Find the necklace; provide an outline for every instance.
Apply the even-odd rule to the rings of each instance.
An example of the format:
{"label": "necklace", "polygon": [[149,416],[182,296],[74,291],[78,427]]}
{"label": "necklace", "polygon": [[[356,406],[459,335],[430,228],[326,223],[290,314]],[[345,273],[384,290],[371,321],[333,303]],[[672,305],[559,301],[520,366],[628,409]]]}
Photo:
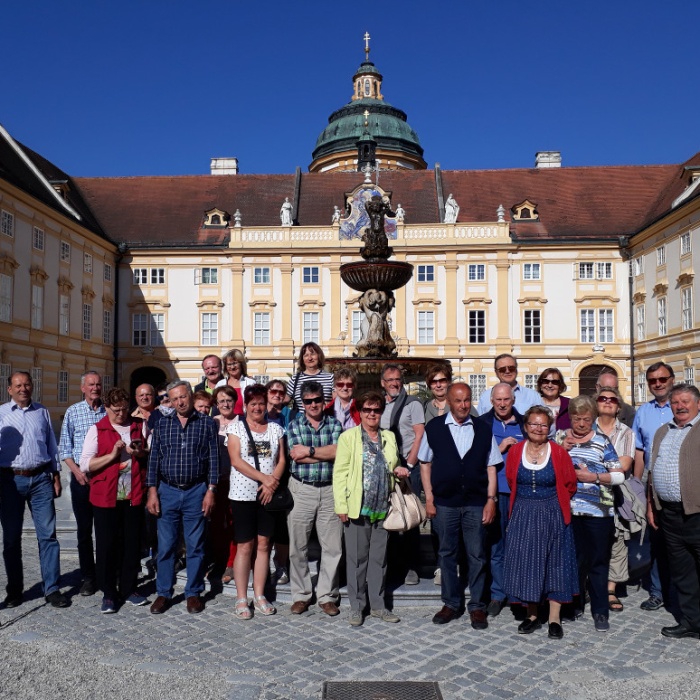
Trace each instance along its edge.
{"label": "necklace", "polygon": [[[528,442],[527,449],[528,457],[529,461],[534,464],[538,464],[539,460],[543,457],[546,452],[547,446],[546,444],[542,447],[537,450],[533,450],[532,443]],[[532,455],[534,451],[534,456]]]}
{"label": "necklace", "polygon": [[434,407],[438,412],[438,415],[442,415],[445,409],[444,403],[442,407],[438,405],[437,401],[434,398],[432,402]]}

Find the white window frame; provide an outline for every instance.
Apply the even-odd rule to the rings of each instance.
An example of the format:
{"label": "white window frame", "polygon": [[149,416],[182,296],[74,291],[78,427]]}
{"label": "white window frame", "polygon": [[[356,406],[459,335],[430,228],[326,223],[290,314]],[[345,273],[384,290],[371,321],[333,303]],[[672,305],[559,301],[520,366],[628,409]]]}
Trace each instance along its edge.
{"label": "white window frame", "polygon": [[431,310],[419,310],[417,313],[417,321],[416,325],[417,331],[417,344],[423,345],[434,344],[435,342],[435,312]]}
{"label": "white window frame", "polygon": [[103,395],[113,387],[113,380],[112,375],[102,375],[102,385]]}
{"label": "white window frame", "polygon": [[637,336],[636,340],[644,340],[646,337],[645,312],[645,306],[643,303],[636,306],[636,326]]}
{"label": "white window frame", "polygon": [[320,336],[320,313],[316,311],[310,311],[308,312],[303,312],[302,319],[303,343],[314,342],[318,344]]}
{"label": "white window frame", "polygon": [[614,310],[611,308],[599,308],[597,315],[598,323],[597,327],[598,337],[599,344],[614,343]]}
{"label": "white window frame", "polygon": [[255,312],[253,320],[254,332],[254,337],[253,344],[257,346],[269,346],[271,343],[271,312],[263,311],[261,312]]}
{"label": "white window frame", "polygon": [[647,400],[647,384],[644,372],[638,369],[637,377],[636,396],[636,400],[638,404],[644,404]]}
{"label": "white window frame", "polygon": [[579,342],[587,344],[595,344],[595,309],[589,308],[579,310]]}
{"label": "white window frame", "polygon": [[93,310],[92,304],[88,303],[83,303],[82,308],[82,339],[88,341],[92,340],[92,332]]}
{"label": "white window frame", "polygon": [[469,344],[484,344],[486,341],[486,312],[482,309],[470,309],[467,316],[468,334],[467,336]]}
{"label": "white window frame", "polygon": [[541,280],[541,264],[533,262],[527,262],[523,264],[523,280],[530,281],[537,281]]}
{"label": "white window frame", "polygon": [[469,282],[480,281],[485,281],[485,267],[486,267],[484,263],[472,263],[468,265],[467,272],[467,279]]}
{"label": "white window frame", "polygon": [[421,283],[435,282],[435,266],[431,264],[421,264],[417,266],[417,281]]}
{"label": "white window frame", "polygon": [[217,346],[219,338],[218,335],[218,320],[219,314],[214,312],[202,312],[200,322],[201,330],[201,344],[208,347]]}
{"label": "white window frame", "polygon": [[150,284],[159,286],[165,284],[165,268],[157,268],[150,268]]}
{"label": "white window frame", "polygon": [[601,280],[609,280],[613,278],[613,266],[612,262],[596,262],[596,279]]}
{"label": "white window frame", "polygon": [[657,267],[660,267],[666,265],[666,252],[665,245],[660,245],[656,250]]}
{"label": "white window frame", "polygon": [[594,263],[589,261],[590,262],[581,262],[577,263],[578,266],[577,271],[577,279],[582,280],[591,280],[595,279],[595,268]]}
{"label": "white window frame", "polygon": [[214,285],[218,284],[218,267],[203,267],[195,269],[195,284],[198,285],[202,284],[209,285]]}
{"label": "white window frame", "polygon": [[137,347],[146,347],[148,343],[149,315],[148,313],[134,313],[132,316],[132,346]]}
{"label": "white window frame", "polygon": [[32,395],[32,400],[38,402],[42,402],[43,386],[43,373],[42,368],[36,367],[32,367],[30,371],[33,386]]}
{"label": "white window frame", "polygon": [[686,286],[681,289],[681,306],[682,328],[683,331],[691,330],[693,327],[693,308],[692,287]]}
{"label": "white window frame", "polygon": [[44,312],[44,290],[43,286],[32,284],[31,287],[31,329],[41,330],[43,328]]}
{"label": "white window frame", "polygon": [[12,322],[13,318],[13,290],[14,280],[13,276],[0,273],[0,321],[5,322]]}
{"label": "white window frame", "polygon": [[84,253],[84,263],[83,265],[84,273],[92,274],[93,270],[93,258],[92,254],[88,253]]}
{"label": "white window frame", "polygon": [[7,387],[9,378],[12,373],[12,368],[11,364],[7,363],[0,363],[0,387]]}
{"label": "white window frame", "polygon": [[59,252],[60,261],[69,263],[71,258],[71,244],[67,242],[62,240],[60,241]]}
{"label": "white window frame", "polygon": [[165,344],[165,313],[150,313],[150,347],[163,347]]}
{"label": "white window frame", "polygon": [[364,313],[359,310],[353,310],[351,313],[350,325],[351,323],[351,341],[354,345],[362,339],[362,321],[364,317]]}
{"label": "white window frame", "polygon": [[472,398],[471,402],[473,406],[476,406],[481,395],[486,389],[486,385],[487,379],[486,374],[469,374],[469,382],[468,382],[472,392],[471,397]]}
{"label": "white window frame", "polygon": [[541,309],[525,309],[523,316],[523,326],[524,332],[523,334],[524,342],[528,344],[538,344],[542,342],[543,335],[542,328],[542,313]]}
{"label": "white window frame", "polygon": [[264,266],[255,266],[254,269],[254,275],[253,284],[262,284],[269,285],[271,282],[271,276],[270,267]]}
{"label": "white window frame", "polygon": [[146,285],[148,282],[148,268],[133,268],[133,284],[138,286],[139,285]]}
{"label": "white window frame", "polygon": [[104,309],[103,312],[103,343],[107,345],[112,345],[112,313],[111,309]]}
{"label": "white window frame", "polygon": [[33,228],[33,247],[35,250],[44,251],[45,249],[45,234],[44,230],[39,227],[35,226]]}
{"label": "white window frame", "polygon": [[304,266],[302,269],[302,284],[320,284],[320,271],[318,266]]}
{"label": "white window frame", "polygon": [[65,336],[69,335],[70,331],[70,295],[66,294],[59,294],[59,334]]}
{"label": "white window frame", "polygon": [[658,331],[658,336],[663,336],[667,335],[667,301],[665,296],[659,298],[657,302]]}
{"label": "white window frame", "polygon": [[57,402],[60,404],[67,404],[69,400],[69,373],[65,370],[59,370],[57,378]]}
{"label": "white window frame", "polygon": [[14,238],[15,220],[14,214],[3,209],[0,214],[0,232],[5,235],[11,238]]}
{"label": "white window frame", "polygon": [[644,255],[637,256],[639,257],[633,259],[633,273],[635,277],[643,274],[644,270]]}
{"label": "white window frame", "polygon": [[537,382],[539,378],[539,374],[525,374],[523,383],[524,387],[532,390],[537,391]]}
{"label": "white window frame", "polygon": [[695,385],[695,375],[693,366],[688,366],[684,368],[684,383],[692,385]]}
{"label": "white window frame", "polygon": [[683,256],[687,255],[691,253],[692,249],[691,237],[690,232],[686,232],[680,235],[680,255]]}
{"label": "white window frame", "polygon": [[113,277],[113,269],[111,264],[105,262],[104,265],[104,272],[103,276],[105,281],[111,282]]}

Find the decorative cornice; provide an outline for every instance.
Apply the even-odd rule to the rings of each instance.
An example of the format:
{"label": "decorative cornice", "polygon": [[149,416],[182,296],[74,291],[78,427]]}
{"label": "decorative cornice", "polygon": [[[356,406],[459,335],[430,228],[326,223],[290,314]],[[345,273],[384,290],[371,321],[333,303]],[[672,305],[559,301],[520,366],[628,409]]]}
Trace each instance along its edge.
{"label": "decorative cornice", "polygon": [[359,301],[362,296],[362,294],[361,294],[346,298],[344,302],[345,306],[348,307],[355,304],[359,302]]}
{"label": "decorative cornice", "polygon": [[204,308],[208,307],[217,308],[222,308],[226,305],[224,303],[214,300],[203,300],[195,303],[198,308]]}
{"label": "decorative cornice", "polygon": [[574,302],[578,304],[582,303],[585,301],[608,301],[615,304],[620,302],[620,298],[613,297],[609,295],[599,294],[588,294],[574,299]]}
{"label": "decorative cornice", "polygon": [[262,307],[266,308],[268,307],[272,308],[277,306],[277,302],[273,301],[265,300],[256,300],[248,302],[250,307],[253,308],[258,307]]}
{"label": "decorative cornice", "polygon": [[16,269],[17,269],[21,266],[14,257],[7,253],[0,253],[0,269],[7,274],[12,275]]}
{"label": "decorative cornice", "polygon": [[436,299],[431,297],[423,297],[412,300],[412,305],[417,306],[422,304],[427,305],[433,305],[437,306],[441,304],[441,300]]}
{"label": "decorative cornice", "polygon": [[661,280],[652,288],[655,296],[666,294],[669,285],[667,280]]}
{"label": "decorative cornice", "polygon": [[520,304],[539,304],[543,305],[549,302],[548,300],[542,297],[531,296],[533,297],[523,297],[518,299],[517,302]]}
{"label": "decorative cornice", "polygon": [[484,304],[486,305],[491,304],[493,300],[487,297],[471,297],[468,299],[463,299],[462,302],[465,306],[468,305]]}
{"label": "decorative cornice", "polygon": [[86,285],[81,288],[81,294],[84,301],[91,301],[95,298],[96,294],[90,286]]}
{"label": "decorative cornice", "polygon": [[104,307],[108,308],[112,308],[114,305],[114,300],[110,295],[104,294],[102,298],[102,302]]}
{"label": "decorative cornice", "polygon": [[633,301],[638,304],[644,302],[647,296],[645,291],[639,291],[634,293],[633,297]]}
{"label": "decorative cornice", "polygon": [[301,300],[297,302],[298,307],[311,306],[317,306],[322,307],[326,305],[325,301],[306,299],[308,300]]}
{"label": "decorative cornice", "polygon": [[57,281],[57,284],[61,292],[70,292],[74,287],[74,286],[70,279],[64,276],[60,276]]}
{"label": "decorative cornice", "polygon": [[43,286],[48,279],[49,279],[49,275],[40,267],[36,265],[30,266],[29,273],[32,281]]}
{"label": "decorative cornice", "polygon": [[135,308],[141,306],[153,307],[170,308],[171,304],[168,302],[161,300],[155,300],[139,299],[139,300],[130,302],[127,304],[128,308]]}
{"label": "decorative cornice", "polygon": [[686,285],[691,284],[694,278],[694,272],[691,268],[683,271],[677,278],[677,283],[682,286]]}

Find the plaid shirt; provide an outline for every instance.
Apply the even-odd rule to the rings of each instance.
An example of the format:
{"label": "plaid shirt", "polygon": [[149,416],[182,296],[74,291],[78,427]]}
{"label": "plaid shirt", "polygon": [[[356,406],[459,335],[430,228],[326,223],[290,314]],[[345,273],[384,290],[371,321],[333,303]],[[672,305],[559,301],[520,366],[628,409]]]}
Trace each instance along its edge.
{"label": "plaid shirt", "polygon": [[[300,413],[290,422],[287,431],[288,444],[290,449],[295,445],[313,446],[316,448],[336,444],[342,431],[342,426],[335,417],[323,415],[317,431],[313,428],[304,414]],[[332,481],[333,462],[299,463],[292,460],[291,465],[291,474],[302,481]]]}
{"label": "plaid shirt", "polygon": [[217,484],[219,479],[219,461],[218,430],[216,422],[211,418],[193,410],[183,429],[177,413],[163,416],[154,427],[146,481],[147,487],[157,486],[162,479],[172,484],[189,485],[205,479],[210,484]]}
{"label": "plaid shirt", "polygon": [[105,406],[101,402],[97,409],[92,409],[88,402],[84,400],[71,406],[67,409],[61,429],[59,448],[59,459],[64,460],[71,457],[78,466],[82,454],[85,437],[90,427],[106,416]]}

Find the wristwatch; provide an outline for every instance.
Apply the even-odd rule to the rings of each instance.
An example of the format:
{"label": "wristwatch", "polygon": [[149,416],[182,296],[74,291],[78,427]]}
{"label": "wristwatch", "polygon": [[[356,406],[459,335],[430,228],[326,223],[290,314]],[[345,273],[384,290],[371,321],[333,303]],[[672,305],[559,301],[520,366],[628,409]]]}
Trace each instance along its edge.
{"label": "wristwatch", "polygon": [[315,448],[313,445],[309,447],[309,457],[314,457],[315,453]]}
{"label": "wristwatch", "polygon": [[215,485],[209,485],[207,490],[215,494],[216,494],[217,490],[217,486]]}
{"label": "wristwatch", "polygon": [[488,499],[494,501],[494,503],[497,503],[498,501],[498,496],[496,495],[492,496],[487,496]]}
{"label": "wristwatch", "polygon": [[415,468],[416,464],[406,463],[406,468],[410,471],[411,471]]}
{"label": "wristwatch", "polygon": [[600,477],[598,476],[596,476],[595,484],[598,485],[600,485],[601,484]]}

